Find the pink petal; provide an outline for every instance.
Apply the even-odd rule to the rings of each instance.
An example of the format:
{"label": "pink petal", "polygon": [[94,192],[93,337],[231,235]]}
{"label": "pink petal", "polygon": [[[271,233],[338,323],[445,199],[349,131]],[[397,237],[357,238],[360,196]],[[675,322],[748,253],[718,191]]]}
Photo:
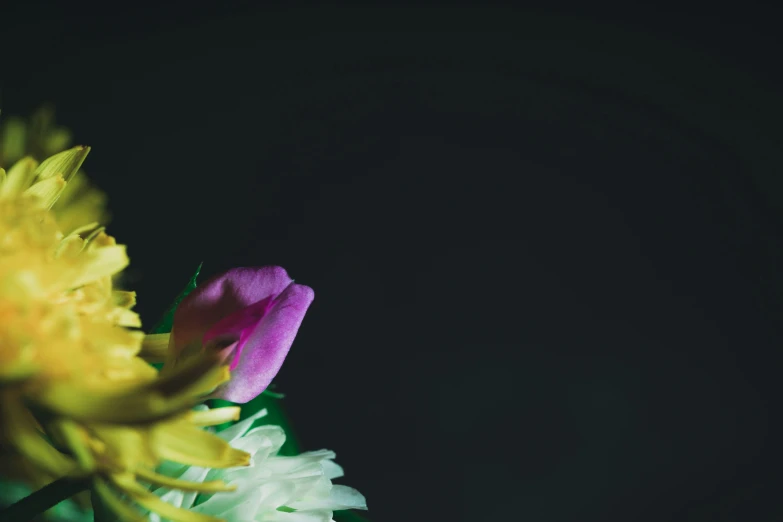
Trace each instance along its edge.
{"label": "pink petal", "polygon": [[174,315],[171,345],[171,356],[175,357],[191,344],[201,344],[206,333],[223,319],[267,298],[273,299],[290,285],[292,281],[283,268],[273,266],[258,268],[236,268],[212,278],[199,286],[180,303]]}
{"label": "pink petal", "polygon": [[278,372],[292,344],[306,312],[314,297],[314,291],[306,286],[292,283],[273,301],[263,317],[250,332],[242,348],[236,347],[238,360],[229,382],[219,388],[212,396],[238,403],[245,403],[256,397],[267,387]]}
{"label": "pink petal", "polygon": [[202,338],[202,343],[205,349],[215,349],[224,351],[224,357],[234,355],[229,369],[233,371],[238,363],[241,352],[249,336],[267,312],[272,305],[274,296],[270,296],[262,300],[236,312],[224,318],[208,330]]}

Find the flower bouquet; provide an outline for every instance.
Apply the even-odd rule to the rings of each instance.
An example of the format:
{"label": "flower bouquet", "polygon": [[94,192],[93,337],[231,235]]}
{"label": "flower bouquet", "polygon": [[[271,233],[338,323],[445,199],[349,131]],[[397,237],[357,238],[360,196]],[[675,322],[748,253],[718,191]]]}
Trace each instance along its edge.
{"label": "flower bouquet", "polygon": [[282,267],[236,268],[197,284],[198,269],[159,324],[146,335],[134,308],[136,293],[116,288],[118,276],[129,263],[125,248],[106,232],[105,196],[88,182],[81,167],[91,149],[83,146],[68,148],[69,132],[54,126],[51,110],[44,108],[28,122],[8,118],[0,131],[0,167],[0,470],[0,520],[103,521],[170,520],[188,522],[238,521],[323,522],[360,519],[346,510],[367,508],[364,497],[357,490],[331,482],[344,474],[331,450],[299,452],[278,402],[281,397],[268,389],[289,351],[314,295],[312,288],[294,282]]}

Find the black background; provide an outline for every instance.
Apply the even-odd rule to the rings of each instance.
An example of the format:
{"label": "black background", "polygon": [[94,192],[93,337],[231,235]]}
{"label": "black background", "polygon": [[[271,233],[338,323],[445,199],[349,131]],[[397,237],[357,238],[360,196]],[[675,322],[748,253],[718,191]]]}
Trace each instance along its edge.
{"label": "black background", "polygon": [[128,246],[132,261],[129,275],[145,325],[152,324],[202,260],[205,277],[237,265],[281,264],[299,282],[314,287],[317,296],[277,382],[306,448],[334,448],[351,484],[368,496],[370,520],[515,520],[535,522],[611,520],[783,520],[776,446],[783,315],[781,106],[776,11],[713,7],[549,8],[447,6],[349,7],[257,7],[250,2],[196,6],[177,2],[142,12],[127,4],[2,6],[2,112],[24,116],[45,100],[57,105],[58,121],[94,148],[84,168],[110,197],[111,233]]}

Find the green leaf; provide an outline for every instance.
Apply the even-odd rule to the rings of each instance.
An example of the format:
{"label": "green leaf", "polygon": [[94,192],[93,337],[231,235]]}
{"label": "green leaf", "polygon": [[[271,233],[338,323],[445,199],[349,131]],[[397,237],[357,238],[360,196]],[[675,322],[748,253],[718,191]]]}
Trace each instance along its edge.
{"label": "green leaf", "polygon": [[183,289],[170,306],[159,323],[154,327],[150,333],[154,334],[163,333],[167,333],[171,331],[175,312],[177,307],[186,296],[195,289],[197,285],[196,281],[203,265],[202,262],[197,268],[195,273],[191,278],[185,288]]}
{"label": "green leaf", "polygon": [[280,397],[275,394],[264,392],[249,402],[243,407],[241,415],[245,417],[266,407],[268,414],[264,417],[254,422],[259,425],[266,424],[271,424],[280,426],[284,431],[286,435],[286,440],[279,452],[280,455],[289,456],[297,455],[301,452],[301,448],[292,428],[290,420],[283,410]]}
{"label": "green leaf", "polygon": [[[197,268],[194,274],[188,282],[184,289],[180,292],[173,302],[169,307],[162,318],[155,327],[151,330],[150,334],[166,333],[170,332],[172,328],[174,315],[177,307],[186,296],[195,289],[197,285],[196,281],[204,263],[200,263]],[[163,363],[152,363],[150,364],[158,370],[162,369]]]}

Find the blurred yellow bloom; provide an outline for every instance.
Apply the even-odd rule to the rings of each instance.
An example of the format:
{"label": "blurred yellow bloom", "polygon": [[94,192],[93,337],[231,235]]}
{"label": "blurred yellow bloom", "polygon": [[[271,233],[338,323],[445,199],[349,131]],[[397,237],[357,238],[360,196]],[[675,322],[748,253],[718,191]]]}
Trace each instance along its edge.
{"label": "blurred yellow bloom", "polygon": [[154,355],[167,340],[165,335],[149,336],[145,343],[138,315],[131,311],[136,295],[113,289],[112,278],[128,264],[126,250],[95,223],[87,223],[63,235],[51,210],[90,150],[86,147],[75,147],[38,163],[26,157],[18,161],[6,172],[0,170],[0,455],[2,472],[11,478],[24,479],[36,489],[62,476],[92,477],[95,490],[121,520],[140,520],[147,509],[175,521],[213,521],[219,519],[170,506],[148,491],[144,484],[154,484],[194,491],[214,492],[232,489],[221,482],[188,483],[154,473],[164,459],[194,466],[231,467],[249,464],[250,456],[200,428],[238,418],[238,407],[196,412],[190,410],[200,397],[228,379],[228,369],[209,354],[194,358],[173,373],[162,376],[139,356],[143,351]]}
{"label": "blurred yellow bloom", "polygon": [[24,156],[30,155],[38,159],[45,158],[68,148],[72,140],[71,134],[66,128],[56,126],[54,119],[54,110],[49,106],[43,106],[34,112],[28,120],[16,117],[3,117],[0,128],[0,165],[7,165],[20,159]]}
{"label": "blurred yellow bloom", "polygon": [[[72,141],[71,133],[65,128],[56,126],[53,109],[47,105],[37,110],[28,121],[17,117],[8,117],[0,116],[0,167],[7,168],[21,159],[28,158],[39,161],[63,151],[69,147]],[[60,229],[67,233],[86,223],[97,222],[103,225],[108,223],[109,215],[106,209],[106,195],[91,185],[82,171],[77,170],[72,175],[67,188],[53,208]]]}

